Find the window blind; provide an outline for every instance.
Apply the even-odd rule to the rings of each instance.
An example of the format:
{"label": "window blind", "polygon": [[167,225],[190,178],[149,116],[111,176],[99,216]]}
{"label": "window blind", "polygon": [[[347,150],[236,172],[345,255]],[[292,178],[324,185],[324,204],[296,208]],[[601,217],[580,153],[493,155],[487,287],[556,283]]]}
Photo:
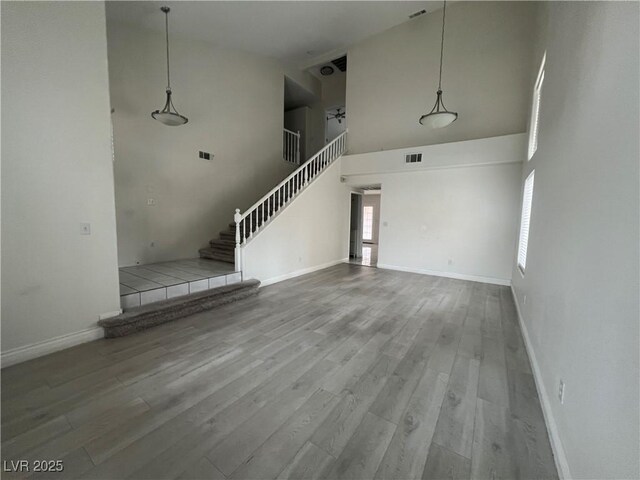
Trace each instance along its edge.
{"label": "window blind", "polygon": [[544,55],[534,90],[533,101],[531,113],[528,159],[530,160],[533,156],[537,149],[538,145],[539,122],[540,110],[541,94],[545,73],[544,69],[545,65],[546,55]]}
{"label": "window blind", "polygon": [[534,171],[532,171],[525,181],[523,196],[521,220],[518,251],[518,266],[523,273],[526,266],[529,231],[531,212],[534,183]]}

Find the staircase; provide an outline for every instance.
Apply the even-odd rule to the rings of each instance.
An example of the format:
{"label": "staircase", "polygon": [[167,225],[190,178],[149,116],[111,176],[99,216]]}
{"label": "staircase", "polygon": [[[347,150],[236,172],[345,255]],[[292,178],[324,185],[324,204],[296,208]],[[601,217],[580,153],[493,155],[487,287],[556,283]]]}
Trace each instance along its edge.
{"label": "staircase", "polygon": [[[346,130],[307,161],[264,196],[243,214],[237,208],[234,217],[235,223],[230,223],[228,229],[219,233],[219,237],[209,242],[209,247],[199,250],[200,257],[235,264],[238,251],[259,232],[261,227],[269,222],[330,165],[346,151]],[[242,265],[236,265],[236,270],[242,270]]]}
{"label": "staircase", "polygon": [[199,250],[200,257],[234,264],[235,262],[235,251],[236,223],[230,223],[228,229],[220,232],[218,238],[210,240],[209,247],[205,248]]}

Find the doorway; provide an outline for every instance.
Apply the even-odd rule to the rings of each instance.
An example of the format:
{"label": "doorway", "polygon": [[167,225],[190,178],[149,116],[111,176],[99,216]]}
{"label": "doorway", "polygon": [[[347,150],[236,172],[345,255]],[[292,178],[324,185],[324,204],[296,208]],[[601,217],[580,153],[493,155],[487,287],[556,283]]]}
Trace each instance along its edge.
{"label": "doorway", "polygon": [[378,257],[381,193],[381,189],[379,185],[362,187],[362,193],[358,192],[352,192],[351,197],[351,210],[349,259],[350,263],[373,267],[377,267]]}

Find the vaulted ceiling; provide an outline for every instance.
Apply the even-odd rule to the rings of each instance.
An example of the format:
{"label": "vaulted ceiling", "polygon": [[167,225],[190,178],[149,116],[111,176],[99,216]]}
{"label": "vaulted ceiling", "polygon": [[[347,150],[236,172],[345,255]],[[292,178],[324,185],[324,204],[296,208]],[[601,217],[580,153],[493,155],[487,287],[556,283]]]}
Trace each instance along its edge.
{"label": "vaulted ceiling", "polygon": [[164,17],[159,8],[163,5],[171,6],[170,29],[172,34],[208,41],[218,45],[276,58],[288,65],[300,66],[333,51],[345,48],[367,37],[409,20],[409,15],[421,10],[432,11],[442,7],[442,3],[438,1],[316,1],[301,2],[235,1],[217,2],[189,1],[157,2],[153,1],[107,1],[107,17],[109,21],[117,21],[136,25],[144,29],[164,31]]}

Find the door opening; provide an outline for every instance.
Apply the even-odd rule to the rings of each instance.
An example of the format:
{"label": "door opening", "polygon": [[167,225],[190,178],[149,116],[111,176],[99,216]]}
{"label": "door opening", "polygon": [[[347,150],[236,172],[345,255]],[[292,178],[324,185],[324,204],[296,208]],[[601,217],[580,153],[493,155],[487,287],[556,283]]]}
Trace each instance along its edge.
{"label": "door opening", "polygon": [[362,187],[362,193],[351,192],[351,221],[349,259],[350,263],[373,267],[377,266],[378,258],[379,234],[381,195],[381,189],[380,185]]}

